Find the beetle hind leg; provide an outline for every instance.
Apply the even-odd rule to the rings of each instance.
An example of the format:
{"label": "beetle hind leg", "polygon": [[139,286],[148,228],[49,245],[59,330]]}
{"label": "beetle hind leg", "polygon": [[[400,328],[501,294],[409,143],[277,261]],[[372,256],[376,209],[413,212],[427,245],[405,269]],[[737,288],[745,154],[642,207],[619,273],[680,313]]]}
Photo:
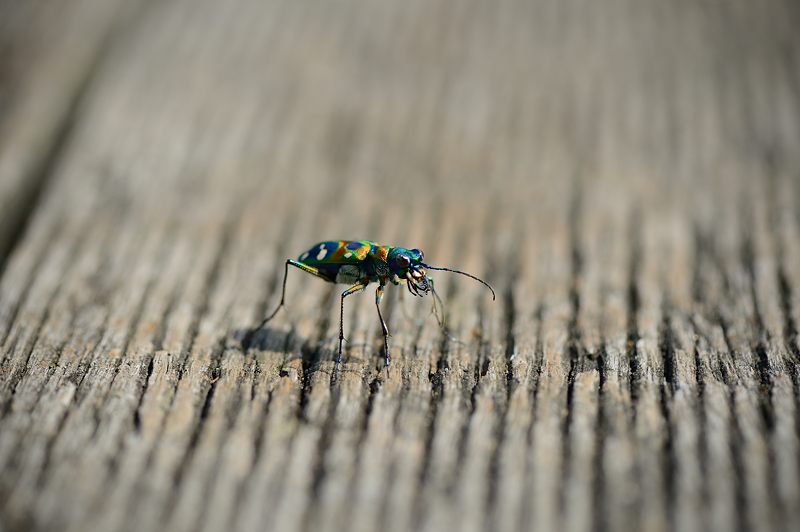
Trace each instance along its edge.
{"label": "beetle hind leg", "polygon": [[270,321],[275,317],[280,309],[285,306],[285,301],[286,287],[288,275],[288,269],[290,265],[294,266],[314,276],[327,280],[327,278],[321,273],[319,269],[313,267],[292,259],[287,259],[285,263],[284,274],[280,302],[273,312],[261,321],[260,324],[251,331],[253,333],[261,329]]}

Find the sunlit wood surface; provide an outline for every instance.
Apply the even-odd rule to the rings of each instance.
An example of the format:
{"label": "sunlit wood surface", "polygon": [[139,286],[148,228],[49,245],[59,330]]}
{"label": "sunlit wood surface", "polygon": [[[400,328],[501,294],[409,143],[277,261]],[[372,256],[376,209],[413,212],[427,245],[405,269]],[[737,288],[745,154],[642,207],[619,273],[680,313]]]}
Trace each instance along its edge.
{"label": "sunlit wood surface", "polygon": [[[745,1],[571,0],[238,1],[0,0],[0,525],[2,531],[443,531],[603,531],[800,530],[800,7],[792,0]],[[384,302],[394,363],[387,376],[372,289],[345,302],[346,363],[334,372],[340,290],[295,270],[290,272],[287,310],[243,345],[245,335],[278,301],[284,261],[323,239],[368,239],[425,250],[427,261],[479,274],[497,289],[498,299],[467,278],[438,271],[435,276],[446,304],[448,339],[431,315],[431,304],[391,286]]]}

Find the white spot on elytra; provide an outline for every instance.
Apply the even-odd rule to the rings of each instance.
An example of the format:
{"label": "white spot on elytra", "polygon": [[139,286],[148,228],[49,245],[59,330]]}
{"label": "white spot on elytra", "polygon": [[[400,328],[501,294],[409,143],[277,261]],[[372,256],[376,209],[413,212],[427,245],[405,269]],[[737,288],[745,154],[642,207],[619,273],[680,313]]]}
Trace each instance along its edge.
{"label": "white spot on elytra", "polygon": [[319,251],[316,257],[317,260],[320,260],[324,259],[327,254],[327,249],[323,246],[325,245],[320,245]]}
{"label": "white spot on elytra", "polygon": [[300,261],[303,261],[307,259],[309,255],[309,253],[308,252],[304,252],[300,257]]}
{"label": "white spot on elytra", "polygon": [[345,253],[344,257],[346,258],[350,258],[352,256],[352,252],[347,251],[349,252]]}

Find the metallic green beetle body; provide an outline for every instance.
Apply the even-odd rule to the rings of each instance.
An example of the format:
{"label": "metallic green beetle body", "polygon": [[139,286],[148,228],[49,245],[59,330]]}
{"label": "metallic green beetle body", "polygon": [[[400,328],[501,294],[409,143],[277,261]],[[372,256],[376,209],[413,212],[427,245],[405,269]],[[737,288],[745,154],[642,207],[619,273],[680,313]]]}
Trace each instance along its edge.
{"label": "metallic green beetle body", "polygon": [[341,241],[321,241],[299,256],[297,262],[316,270],[313,274],[329,282],[344,284],[353,284],[360,281],[398,284],[403,280],[410,282],[412,293],[414,289],[424,294],[430,291],[422,262],[424,253],[420,250],[398,247],[384,246],[376,242],[363,240],[359,241]]}

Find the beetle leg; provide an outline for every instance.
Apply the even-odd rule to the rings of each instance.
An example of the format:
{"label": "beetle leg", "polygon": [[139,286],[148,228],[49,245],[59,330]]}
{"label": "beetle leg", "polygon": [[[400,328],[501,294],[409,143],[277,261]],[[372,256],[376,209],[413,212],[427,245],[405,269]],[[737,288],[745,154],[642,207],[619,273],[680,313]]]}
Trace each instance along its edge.
{"label": "beetle leg", "polygon": [[[444,313],[444,306],[442,301],[440,297],[434,288],[433,279],[429,277],[427,279],[433,295],[433,300],[432,311],[436,318],[437,322],[442,330],[442,331],[446,333],[446,329],[445,324],[446,317]],[[437,307],[437,301],[442,311],[442,315],[440,317]]]}
{"label": "beetle leg", "polygon": [[[434,298],[433,307],[433,312],[444,336],[450,340],[458,343],[464,345],[464,342],[453,336],[448,333],[446,325],[446,313],[444,303],[436,290],[435,290],[433,278],[427,277]],[[438,301],[438,306],[441,311],[441,317],[437,311],[437,303]]]}
{"label": "beetle leg", "polygon": [[380,284],[376,290],[376,295],[375,299],[377,311],[382,328],[384,343],[384,347],[387,375],[388,375],[390,363],[390,358],[388,340],[389,333],[388,328],[382,316],[380,308],[380,303],[383,297],[384,291],[384,284]]}
{"label": "beetle leg", "polygon": [[340,366],[343,348],[344,337],[343,326],[344,303],[344,299],[348,296],[358,292],[366,288],[368,281],[359,281],[343,292],[341,296],[340,305],[340,316],[339,339],[339,345],[336,366],[337,372]]}

